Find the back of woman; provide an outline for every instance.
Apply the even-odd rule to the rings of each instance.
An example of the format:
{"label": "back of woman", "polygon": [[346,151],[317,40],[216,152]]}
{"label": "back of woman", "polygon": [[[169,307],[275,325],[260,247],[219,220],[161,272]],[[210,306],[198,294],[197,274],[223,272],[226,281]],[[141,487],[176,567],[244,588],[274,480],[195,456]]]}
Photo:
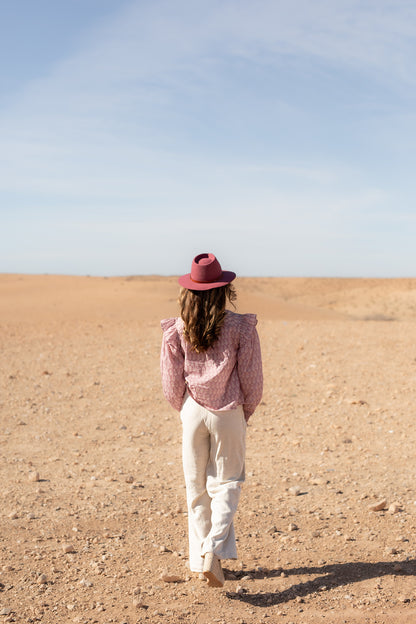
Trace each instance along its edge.
{"label": "back of woman", "polygon": [[223,586],[224,580],[220,560],[237,557],[233,520],[244,478],[246,424],[261,399],[263,383],[260,344],[256,328],[257,320],[254,314],[241,315],[226,309],[227,300],[231,305],[237,296],[231,283],[236,276],[234,272],[223,271],[214,254],[201,254],[193,260],[190,273],[180,277],[180,317],[162,320],[163,337],[161,355],[162,386],[167,399],[176,410],[180,411],[183,428],[183,461],[188,505],[190,570],[203,574],[210,586]]}

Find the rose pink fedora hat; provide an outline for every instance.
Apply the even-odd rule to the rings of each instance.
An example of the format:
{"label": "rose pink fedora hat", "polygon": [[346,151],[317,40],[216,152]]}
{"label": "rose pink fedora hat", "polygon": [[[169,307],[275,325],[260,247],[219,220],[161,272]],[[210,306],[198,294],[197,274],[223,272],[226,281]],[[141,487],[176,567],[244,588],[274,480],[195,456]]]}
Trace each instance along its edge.
{"label": "rose pink fedora hat", "polygon": [[229,271],[223,271],[219,262],[213,253],[203,253],[198,255],[192,260],[191,273],[186,274],[178,278],[178,281],[181,286],[190,290],[208,290],[221,287],[226,285],[235,279],[236,273]]}

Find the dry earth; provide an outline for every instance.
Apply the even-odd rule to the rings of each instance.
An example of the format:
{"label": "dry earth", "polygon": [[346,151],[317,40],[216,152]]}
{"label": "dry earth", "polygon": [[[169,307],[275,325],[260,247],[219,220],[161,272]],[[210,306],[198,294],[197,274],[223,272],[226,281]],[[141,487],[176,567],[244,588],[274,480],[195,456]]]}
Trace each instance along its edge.
{"label": "dry earth", "polygon": [[[211,589],[188,572],[185,495],[182,479],[179,417],[163,399],[159,377],[160,318],[176,314],[176,278],[144,277],[106,278],[0,275],[0,463],[2,491],[0,514],[0,622],[132,624],[138,622],[188,623],[381,624],[414,624],[416,620],[416,493],[415,489],[416,343],[416,280],[238,279],[239,311],[257,311],[264,359],[265,385],[263,402],[252,419],[247,442],[247,477],[236,521],[240,560],[227,562],[228,578],[222,590]],[[382,510],[372,512],[369,507],[381,501]]]}

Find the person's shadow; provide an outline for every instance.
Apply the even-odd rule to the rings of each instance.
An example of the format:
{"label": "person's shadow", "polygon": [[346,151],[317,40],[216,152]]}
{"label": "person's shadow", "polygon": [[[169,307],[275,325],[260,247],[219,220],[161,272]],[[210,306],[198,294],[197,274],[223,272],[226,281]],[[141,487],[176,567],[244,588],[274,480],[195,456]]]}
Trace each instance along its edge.
{"label": "person's shadow", "polygon": [[[251,593],[247,590],[236,592],[227,592],[228,598],[248,603],[254,606],[267,607],[288,602],[297,598],[302,598],[317,591],[338,587],[365,580],[389,575],[416,576],[416,559],[403,561],[370,563],[358,562],[325,565],[318,567],[305,567],[286,569],[284,571],[285,576],[298,575],[319,575],[313,579],[293,585],[285,590],[268,593]],[[247,575],[257,579],[282,576],[282,569],[263,572],[245,570],[237,574],[237,578]]]}

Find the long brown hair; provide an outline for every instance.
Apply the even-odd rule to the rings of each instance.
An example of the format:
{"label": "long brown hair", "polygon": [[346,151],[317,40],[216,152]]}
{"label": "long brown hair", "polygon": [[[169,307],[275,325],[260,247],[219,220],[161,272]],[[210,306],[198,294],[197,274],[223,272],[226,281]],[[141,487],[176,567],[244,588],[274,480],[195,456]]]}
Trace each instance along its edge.
{"label": "long brown hair", "polygon": [[224,321],[226,310],[225,310],[227,299],[232,305],[236,298],[236,292],[234,288],[231,284],[209,290],[201,291],[190,290],[183,288],[180,290],[179,301],[181,317],[184,323],[184,337],[190,343],[192,350],[199,352],[204,352],[212,346],[219,337]]}

